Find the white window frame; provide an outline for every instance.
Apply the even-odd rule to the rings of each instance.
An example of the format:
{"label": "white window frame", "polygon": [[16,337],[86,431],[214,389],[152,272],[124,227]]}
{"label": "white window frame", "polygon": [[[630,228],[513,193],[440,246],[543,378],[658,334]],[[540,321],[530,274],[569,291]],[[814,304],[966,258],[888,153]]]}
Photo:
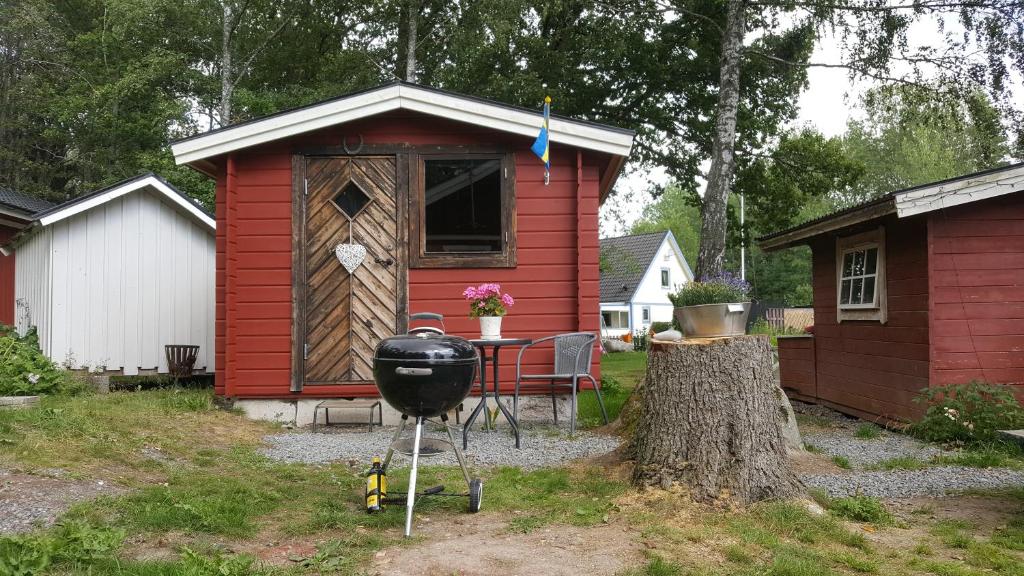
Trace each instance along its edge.
{"label": "white window frame", "polygon": [[[861,320],[885,323],[887,318],[885,235],[884,226],[875,229],[849,236],[836,239],[835,252],[835,299],[838,322]],[[843,263],[846,254],[870,249],[877,248],[877,254],[875,275],[875,290],[873,302],[866,304],[840,304],[842,297]],[[857,275],[850,278],[863,278],[871,275]]]}
{"label": "white window frame", "polygon": [[641,318],[644,325],[650,324],[651,320],[651,311],[650,306],[643,306],[641,309]]}
{"label": "white window frame", "polygon": [[671,285],[671,269],[666,267],[661,267],[660,272],[661,288],[666,289],[670,289]]}
{"label": "white window frame", "polygon": [[[871,242],[850,247],[843,250],[837,263],[840,268],[839,275],[839,294],[837,302],[840,307],[844,309],[874,309],[878,307],[878,294],[879,290],[878,281],[878,262],[877,253],[880,252],[878,244]],[[842,299],[843,283],[847,280],[851,280],[851,286],[854,280],[861,279],[862,285],[869,278],[874,279],[872,298],[870,302],[854,303],[842,304]],[[868,251],[875,249],[876,253],[875,271],[870,274],[865,274],[846,276],[843,275],[843,269],[847,255],[859,253],[864,253],[865,265]]]}
{"label": "white window frame", "polygon": [[608,323],[606,322],[606,328],[613,329],[629,329],[629,311],[625,310],[604,310],[601,314],[609,314],[609,318],[621,320],[622,325],[616,325],[615,321]]}

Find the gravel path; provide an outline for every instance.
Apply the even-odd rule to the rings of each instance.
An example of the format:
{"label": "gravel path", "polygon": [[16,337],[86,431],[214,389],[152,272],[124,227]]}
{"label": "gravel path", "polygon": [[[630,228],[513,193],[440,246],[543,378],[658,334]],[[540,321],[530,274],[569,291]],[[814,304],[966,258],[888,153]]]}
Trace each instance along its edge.
{"label": "gravel path", "polygon": [[807,486],[824,489],[829,495],[838,497],[859,494],[876,497],[901,498],[920,496],[941,496],[948,493],[976,489],[997,489],[1024,485],[1024,471],[999,468],[985,469],[956,466],[939,466],[918,470],[904,470],[857,472],[843,475],[809,475],[801,478]]}
{"label": "gravel path", "polygon": [[6,470],[0,470],[0,534],[28,531],[38,526],[48,526],[73,503],[103,494],[118,494],[121,490],[101,481],[72,481],[61,478],[14,473]]}
{"label": "gravel path", "polygon": [[804,443],[815,447],[830,456],[845,456],[854,467],[863,467],[899,457],[911,457],[926,461],[946,452],[938,446],[927,444],[905,435],[883,430],[878,437],[873,439],[862,439],[854,436],[854,429],[842,428],[827,433],[821,432],[803,434]]}
{"label": "gravel path", "polygon": [[[527,428],[521,436],[521,449],[516,449],[513,438],[505,431],[471,433],[468,449],[465,453],[471,465],[482,466],[514,466],[526,469],[560,466],[572,460],[602,455],[615,450],[621,443],[618,437],[579,431],[575,437],[569,437],[567,432],[548,428]],[[269,458],[288,462],[325,463],[339,461],[357,465],[367,465],[373,456],[383,456],[395,432],[395,428],[383,428],[370,433],[363,431],[342,431],[330,433],[289,433],[266,436],[265,441],[271,446],[263,451]],[[423,459],[424,464],[439,465],[457,465],[454,453],[450,450],[441,455]],[[427,427],[424,434],[428,437],[444,437],[443,429]],[[409,459],[398,454],[392,465],[407,466]],[[455,439],[461,442],[461,433]]]}

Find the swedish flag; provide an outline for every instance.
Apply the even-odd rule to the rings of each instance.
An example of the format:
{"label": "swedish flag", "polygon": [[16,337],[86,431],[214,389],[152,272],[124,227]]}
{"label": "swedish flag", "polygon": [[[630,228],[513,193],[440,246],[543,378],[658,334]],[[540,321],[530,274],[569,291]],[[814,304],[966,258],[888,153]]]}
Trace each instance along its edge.
{"label": "swedish flag", "polygon": [[537,137],[531,148],[534,154],[538,156],[545,164],[545,185],[549,184],[550,174],[549,143],[549,129],[550,107],[551,99],[548,95],[545,99],[543,111],[543,123],[540,132]]}

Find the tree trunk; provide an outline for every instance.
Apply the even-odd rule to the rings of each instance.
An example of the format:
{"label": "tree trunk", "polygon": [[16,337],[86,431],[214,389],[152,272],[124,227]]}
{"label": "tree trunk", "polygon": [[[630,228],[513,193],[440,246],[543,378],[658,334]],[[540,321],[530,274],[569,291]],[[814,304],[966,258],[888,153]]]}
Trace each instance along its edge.
{"label": "tree trunk", "polygon": [[735,171],[735,147],[737,116],[739,101],[740,68],[745,30],[745,0],[729,0],[725,29],[722,38],[720,64],[720,80],[711,163],[701,209],[702,222],[697,267],[697,278],[704,278],[722,273],[726,244],[727,222],[726,218],[728,198]]}
{"label": "tree trunk", "polygon": [[647,372],[640,402],[641,407],[632,446],[636,460],[633,477],[636,484],[667,486],[676,481],[687,484],[695,501],[707,501],[732,497],[744,504],[766,499],[791,497],[802,491],[802,485],[789,467],[782,430],[786,418],[781,406],[783,393],[774,376],[769,339],[763,335],[728,338],[684,340],[680,342],[653,342],[650,347]]}
{"label": "tree trunk", "polygon": [[407,41],[406,52],[405,80],[408,82],[416,82],[416,66],[417,62],[416,53],[420,0],[409,0],[408,4],[408,16],[406,40]]}
{"label": "tree trunk", "polygon": [[223,0],[223,17],[221,67],[220,73],[221,87],[220,126],[226,126],[230,124],[233,92],[232,64],[232,50],[231,43],[234,26],[234,13],[230,0]]}

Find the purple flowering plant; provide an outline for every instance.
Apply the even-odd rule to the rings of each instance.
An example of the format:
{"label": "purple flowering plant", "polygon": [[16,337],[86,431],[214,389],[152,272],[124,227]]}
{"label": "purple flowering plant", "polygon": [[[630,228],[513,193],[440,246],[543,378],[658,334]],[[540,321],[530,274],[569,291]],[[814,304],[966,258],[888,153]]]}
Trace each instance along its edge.
{"label": "purple flowering plant", "polygon": [[500,284],[492,283],[485,283],[478,286],[469,286],[463,292],[464,298],[470,302],[470,317],[495,316],[504,316],[507,312],[507,308],[515,304],[512,296],[501,292]]}
{"label": "purple flowering plant", "polygon": [[669,295],[675,307],[690,306],[708,304],[736,303],[749,301],[750,284],[729,272],[723,272],[717,275],[705,277],[686,284],[677,292]]}

